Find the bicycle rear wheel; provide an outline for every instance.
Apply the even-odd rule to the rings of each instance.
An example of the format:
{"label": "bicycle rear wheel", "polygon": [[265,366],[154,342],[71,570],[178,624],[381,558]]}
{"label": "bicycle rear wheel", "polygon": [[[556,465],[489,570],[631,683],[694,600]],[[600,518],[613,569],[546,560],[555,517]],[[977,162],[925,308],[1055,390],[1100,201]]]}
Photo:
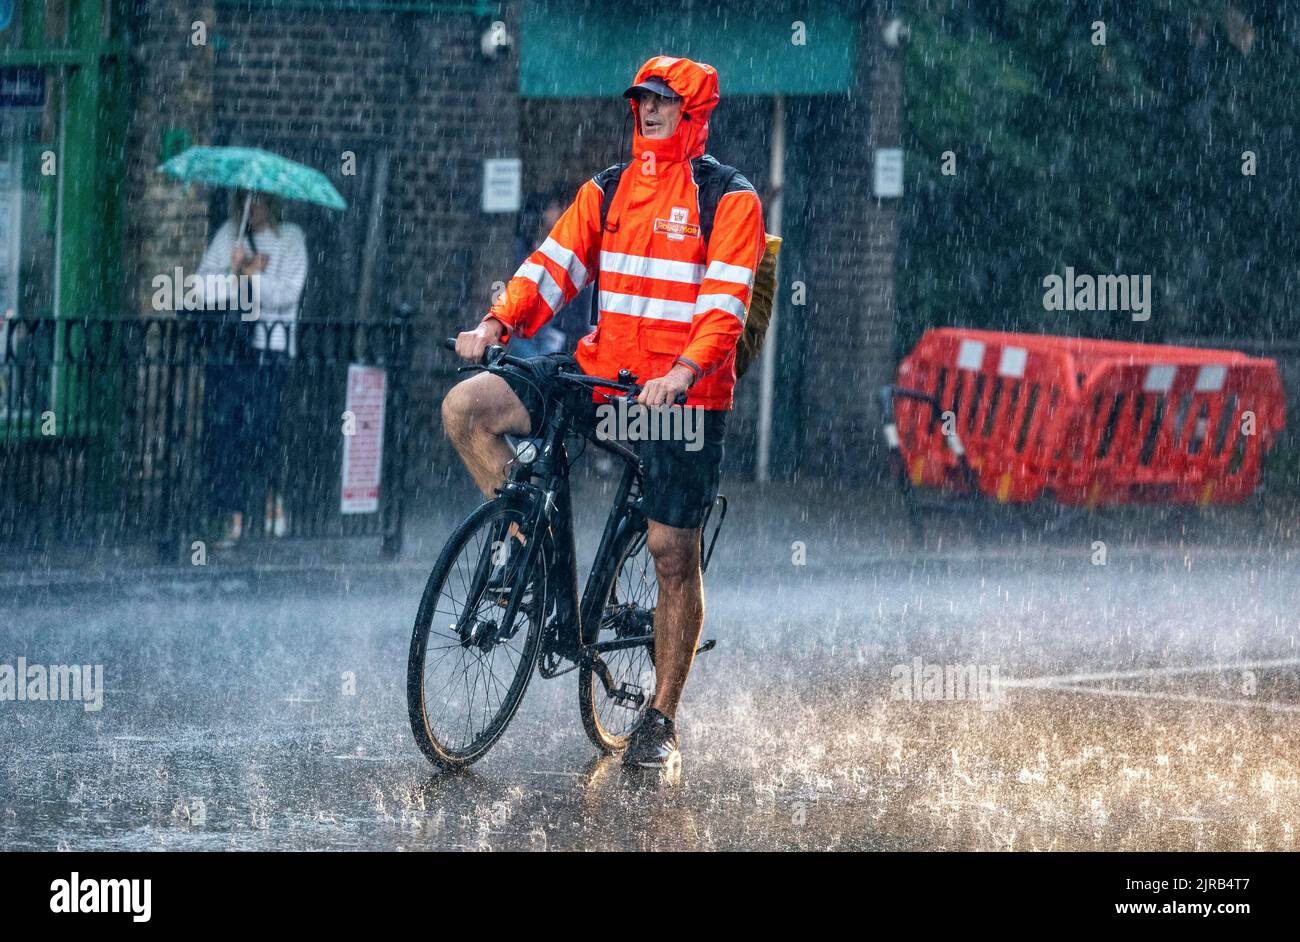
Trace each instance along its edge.
{"label": "bicycle rear wheel", "polygon": [[524,533],[530,513],[528,506],[498,498],[477,508],[451,535],[429,577],[415,622],[408,661],[408,709],[413,733],[420,748],[433,763],[445,769],[461,768],[481,758],[500,738],[525,694],[537,657],[547,580],[545,555],[537,552],[525,567],[524,547],[508,532],[512,522]]}
{"label": "bicycle rear wheel", "polygon": [[628,531],[611,554],[615,561],[606,603],[601,614],[597,643],[627,642],[628,646],[602,652],[600,658],[609,675],[604,678],[594,664],[584,664],[579,673],[579,709],[585,731],[595,746],[607,755],[627,748],[631,732],[653,697],[656,682],[653,647],[653,625],[658,596],[658,584],[653,561],[646,544],[644,522],[640,528]]}

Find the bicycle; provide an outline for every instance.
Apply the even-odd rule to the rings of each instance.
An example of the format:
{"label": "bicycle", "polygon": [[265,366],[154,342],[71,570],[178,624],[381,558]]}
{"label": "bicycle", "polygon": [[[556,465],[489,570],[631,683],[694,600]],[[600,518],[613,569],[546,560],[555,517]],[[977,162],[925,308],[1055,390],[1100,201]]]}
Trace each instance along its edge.
{"label": "bicycle", "polygon": [[[517,439],[513,468],[505,484],[458,525],[440,553],[426,584],[413,630],[407,674],[408,711],[416,742],[434,765],[453,771],[479,760],[500,739],[523,698],[534,668],[546,680],[577,670],[580,714],[586,734],[601,753],[612,754],[624,749],[654,690],[654,613],[659,589],[646,543],[647,521],[639,506],[643,469],[635,451],[579,425],[562,392],[548,398],[543,431],[537,439]],[[579,595],[566,440],[577,435],[624,462],[624,467],[591,569]],[[614,403],[618,392],[632,401],[641,392],[636,376],[623,369],[617,381],[561,370],[555,387],[598,392]],[[527,363],[493,345],[480,365],[460,368],[500,373],[502,367]],[[701,569],[706,571],[726,514],[726,498],[719,495],[720,513],[706,552],[704,546],[712,505],[701,527]],[[445,665],[450,680],[440,685],[430,679]],[[716,646],[710,639],[697,648],[697,655]]]}

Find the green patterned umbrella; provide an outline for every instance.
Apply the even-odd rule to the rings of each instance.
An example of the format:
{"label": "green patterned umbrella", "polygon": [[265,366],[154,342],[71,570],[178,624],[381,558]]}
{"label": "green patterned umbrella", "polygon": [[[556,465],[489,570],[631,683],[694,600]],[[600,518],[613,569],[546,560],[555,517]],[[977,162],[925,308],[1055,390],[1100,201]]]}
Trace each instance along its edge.
{"label": "green patterned umbrella", "polygon": [[275,154],[255,148],[194,146],[159,166],[158,170],[183,181],[239,188],[271,194],[290,199],[309,202],[335,209],[346,209],[346,202],[325,176],[318,171]]}

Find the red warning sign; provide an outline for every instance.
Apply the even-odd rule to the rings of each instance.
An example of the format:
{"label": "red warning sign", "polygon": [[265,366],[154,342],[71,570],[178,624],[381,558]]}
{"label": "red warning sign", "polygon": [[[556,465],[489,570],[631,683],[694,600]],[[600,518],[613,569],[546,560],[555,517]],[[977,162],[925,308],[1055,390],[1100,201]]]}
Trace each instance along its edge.
{"label": "red warning sign", "polygon": [[350,365],[348,370],[342,470],[341,509],[342,514],[374,513],[378,511],[382,473],[386,388],[386,373],[382,368]]}

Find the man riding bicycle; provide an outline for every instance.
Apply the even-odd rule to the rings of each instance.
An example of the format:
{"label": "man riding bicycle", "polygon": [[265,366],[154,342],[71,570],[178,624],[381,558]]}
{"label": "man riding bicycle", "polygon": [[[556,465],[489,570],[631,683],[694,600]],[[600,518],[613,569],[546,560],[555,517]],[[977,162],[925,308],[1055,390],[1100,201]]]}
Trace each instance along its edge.
{"label": "man riding bicycle", "polygon": [[478,327],[458,334],[455,350],[466,360],[478,363],[488,346],[507,341],[514,332],[529,338],[595,277],[600,321],[578,344],[574,359],[557,355],[529,360],[530,369],[510,368],[504,377],[482,372],[456,385],[443,400],[444,427],[479,488],[489,498],[502,483],[515,453],[503,436],[538,434],[556,370],[566,366],[613,380],[623,368],[637,375],[644,386],[638,400],[644,407],[671,407],[684,392],[687,406],[704,409],[703,442],[659,440],[633,442],[645,469],[642,508],[649,522],[647,545],[654,561],[660,591],[654,617],[656,690],[624,753],[625,764],[655,768],[679,761],[675,716],[702,630],[701,526],[718,493],[727,413],[733,406],[736,348],[765,241],[760,202],[752,185],[738,173],[726,178],[710,219],[701,217],[702,176],[720,165],[704,156],[709,117],[719,101],[717,73],[711,66],[662,55],[643,64],[626,93],[634,119],[632,162],[605,171],[586,183],[540,247],[524,262]]}

